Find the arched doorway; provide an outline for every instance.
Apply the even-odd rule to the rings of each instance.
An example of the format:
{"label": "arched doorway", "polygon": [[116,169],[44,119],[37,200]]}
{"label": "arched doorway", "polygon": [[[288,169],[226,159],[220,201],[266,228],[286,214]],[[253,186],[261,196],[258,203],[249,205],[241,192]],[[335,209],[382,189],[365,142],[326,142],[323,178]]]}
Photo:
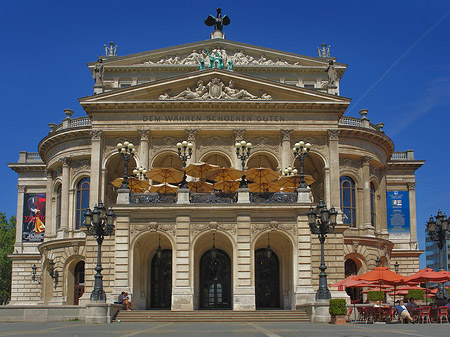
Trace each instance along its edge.
{"label": "arched doorway", "polygon": [[172,250],[168,249],[165,249],[160,252],[160,256],[158,256],[158,251],[154,256],[151,263],[151,308],[160,309],[171,309],[172,281]]}
{"label": "arched doorway", "polygon": [[267,309],[280,308],[280,285],[279,260],[277,255],[270,249],[262,248],[255,251],[255,286],[256,308],[259,309]]}
{"label": "arched doorway", "polygon": [[76,264],[76,265],[74,269],[74,305],[78,305],[80,297],[84,294],[84,289],[85,267],[85,261],[81,261]]}
{"label": "arched doorway", "polygon": [[[346,278],[352,275],[357,275],[358,273],[358,267],[356,263],[353,259],[347,259],[345,262],[345,276]],[[362,298],[361,293],[362,289],[360,288],[346,288],[346,292],[350,297],[352,301],[358,301]]]}
{"label": "arched doorway", "polygon": [[200,309],[227,309],[231,308],[231,261],[227,253],[220,249],[212,248],[202,255],[200,262]]}

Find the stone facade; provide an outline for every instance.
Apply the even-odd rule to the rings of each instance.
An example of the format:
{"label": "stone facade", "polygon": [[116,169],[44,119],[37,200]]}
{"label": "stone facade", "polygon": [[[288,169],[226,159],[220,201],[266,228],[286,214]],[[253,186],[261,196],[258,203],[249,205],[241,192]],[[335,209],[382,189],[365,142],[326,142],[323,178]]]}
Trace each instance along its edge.
{"label": "stone facade", "polygon": [[[79,100],[88,117],[72,118],[69,113],[60,125],[51,124],[51,131],[39,143],[39,154],[21,152],[19,162],[8,165],[18,173],[17,238],[13,255],[12,304],[43,305],[86,305],[94,285],[94,270],[97,260],[97,242],[80,230],[79,198],[83,198],[81,183],[88,178],[90,209],[102,201],[117,214],[114,235],[105,239],[102,246],[103,285],[109,302],[114,302],[121,291],[129,291],[135,308],[142,309],[165,306],[174,310],[193,310],[203,307],[208,300],[202,271],[213,246],[230,261],[228,267],[229,282],[215,283],[213,306],[249,311],[266,306],[292,310],[314,301],[319,279],[320,245],[316,235],[311,234],[305,214],[321,200],[339,210],[338,223],[333,234],[327,236],[325,254],[329,284],[345,277],[347,261],[352,260],[359,275],[373,268],[378,257],[385,266],[399,261],[401,273],[408,275],[418,270],[420,250],[417,245],[415,203],[415,171],[424,163],[414,159],[413,152],[394,152],[394,142],[382,131],[382,124],[371,124],[366,110],[361,111],[362,118],[342,117],[351,100],[339,95],[339,80],[331,87],[327,86],[327,69],[331,58],[302,56],[224,40],[211,40],[126,56],[106,56],[103,61],[103,83],[95,85],[95,94]],[[129,173],[135,167],[183,167],[176,151],[176,142],[186,139],[195,145],[188,163],[202,162],[241,169],[241,162],[235,157],[235,141],[247,140],[254,145],[245,168],[267,167],[279,172],[290,166],[299,169],[301,164],[292,155],[293,144],[301,140],[313,144],[305,163],[305,173],[314,179],[303,198],[294,191],[291,200],[280,198],[266,202],[243,190],[228,203],[213,202],[210,196],[194,199],[193,195],[178,193],[178,203],[149,194],[136,198],[118,191],[110,182],[123,176],[124,169],[115,144],[127,140],[136,145],[136,155],[129,166]],[[46,193],[44,242],[23,242],[24,196],[33,193]],[[410,205],[410,225],[408,235],[392,236],[389,232],[386,193],[390,191],[407,191]],[[269,303],[257,293],[261,276],[256,275],[257,252],[268,248],[269,237],[278,270],[275,300]],[[350,226],[341,206],[341,177],[350,177],[354,183],[354,221]],[[234,69],[198,68],[207,47],[234,61]],[[164,269],[156,259],[159,246],[169,256]],[[337,76],[343,77],[346,65],[334,62]],[[156,277],[168,274],[167,288]],[[168,301],[154,294],[169,290]],[[229,295],[217,290],[219,286],[228,287]],[[332,291],[333,296],[344,296],[342,292]],[[89,68],[94,71],[95,63],[90,63]]]}

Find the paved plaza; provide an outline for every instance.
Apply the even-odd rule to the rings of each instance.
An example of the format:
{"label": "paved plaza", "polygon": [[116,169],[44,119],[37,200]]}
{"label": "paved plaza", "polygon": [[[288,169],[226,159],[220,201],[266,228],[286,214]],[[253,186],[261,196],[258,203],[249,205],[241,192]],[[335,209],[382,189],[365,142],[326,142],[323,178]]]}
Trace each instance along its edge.
{"label": "paved plaza", "polygon": [[397,324],[349,324],[342,326],[327,324],[301,323],[119,323],[96,325],[91,325],[76,321],[74,322],[30,323],[0,323],[0,336],[46,336],[69,337],[136,336],[155,336],[186,337],[194,336],[198,337],[209,336],[219,337],[232,336],[267,337],[288,336],[331,336],[335,337],[354,336],[418,336],[448,336],[450,325],[446,324],[405,325]]}

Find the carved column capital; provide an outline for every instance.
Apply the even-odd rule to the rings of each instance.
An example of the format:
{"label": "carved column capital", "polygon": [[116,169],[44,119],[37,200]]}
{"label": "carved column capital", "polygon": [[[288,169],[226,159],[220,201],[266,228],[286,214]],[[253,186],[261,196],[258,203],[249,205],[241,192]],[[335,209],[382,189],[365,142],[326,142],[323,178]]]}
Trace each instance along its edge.
{"label": "carved column capital", "polygon": [[149,140],[150,130],[146,129],[139,129],[138,132],[140,136],[142,142],[143,141],[147,141]]}
{"label": "carved column capital", "polygon": [[24,185],[18,185],[16,186],[17,188],[19,193],[24,193],[25,191],[26,186]]}
{"label": "carved column capital", "polygon": [[245,135],[245,131],[247,131],[244,129],[237,129],[233,130],[233,131],[235,139],[236,142],[244,140]]}
{"label": "carved column capital", "polygon": [[70,165],[71,159],[68,157],[64,157],[60,159],[62,166],[64,166],[69,167]]}
{"label": "carved column capital", "polygon": [[291,130],[293,129],[283,130],[284,129],[280,130],[282,137],[282,141],[290,141],[293,130]]}
{"label": "carved column capital", "polygon": [[340,132],[339,130],[327,130],[328,135],[329,139],[329,140],[333,141],[337,141],[339,140],[339,136]]}
{"label": "carved column capital", "polygon": [[195,142],[197,134],[199,130],[197,129],[185,129],[185,133],[188,141],[193,142]]}
{"label": "carved column capital", "polygon": [[45,171],[47,178],[52,178],[53,176],[53,171],[51,169],[47,168],[46,167]]}
{"label": "carved column capital", "polygon": [[372,157],[368,156],[364,156],[362,159],[362,164],[363,166],[367,166],[369,165],[371,160],[372,160]]}
{"label": "carved column capital", "polygon": [[90,130],[90,133],[92,140],[100,140],[103,132],[102,130]]}
{"label": "carved column capital", "polygon": [[408,189],[409,190],[415,190],[416,182],[409,182],[407,183]]}

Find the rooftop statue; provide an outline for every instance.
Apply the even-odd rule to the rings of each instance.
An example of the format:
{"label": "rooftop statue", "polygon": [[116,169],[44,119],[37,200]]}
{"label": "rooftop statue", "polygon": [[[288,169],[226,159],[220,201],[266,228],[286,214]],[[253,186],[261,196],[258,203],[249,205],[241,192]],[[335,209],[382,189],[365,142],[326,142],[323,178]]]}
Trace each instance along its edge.
{"label": "rooftop statue", "polygon": [[94,70],[93,77],[95,80],[95,85],[103,86],[103,67],[102,58],[99,58],[95,65]]}
{"label": "rooftop statue", "polygon": [[212,16],[214,15],[209,15],[204,21],[206,25],[210,26],[214,26],[215,30],[222,31],[223,29],[223,25],[229,25],[230,23],[230,19],[227,15],[221,16],[221,8],[217,8],[217,17]]}

